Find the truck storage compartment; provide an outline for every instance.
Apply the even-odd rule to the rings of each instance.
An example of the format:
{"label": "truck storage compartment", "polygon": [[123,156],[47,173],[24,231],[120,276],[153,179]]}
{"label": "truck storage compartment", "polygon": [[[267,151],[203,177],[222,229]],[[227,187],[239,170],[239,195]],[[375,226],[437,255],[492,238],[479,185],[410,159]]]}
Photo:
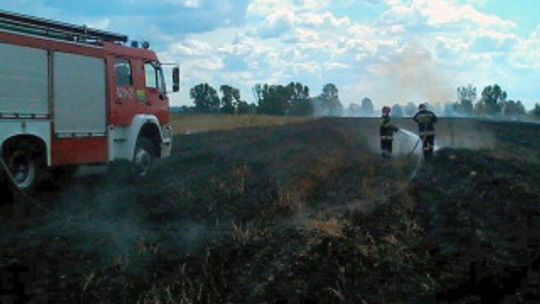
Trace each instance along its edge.
{"label": "truck storage compartment", "polygon": [[103,59],[72,54],[57,52],[54,55],[54,105],[55,113],[54,118],[56,135],[63,138],[69,137],[102,136],[106,136],[106,107],[105,64]]}
{"label": "truck storage compartment", "polygon": [[31,115],[45,116],[49,114],[48,95],[49,95],[48,74],[48,58],[46,50],[18,46],[0,43],[0,117],[6,115],[20,115],[24,116]]}

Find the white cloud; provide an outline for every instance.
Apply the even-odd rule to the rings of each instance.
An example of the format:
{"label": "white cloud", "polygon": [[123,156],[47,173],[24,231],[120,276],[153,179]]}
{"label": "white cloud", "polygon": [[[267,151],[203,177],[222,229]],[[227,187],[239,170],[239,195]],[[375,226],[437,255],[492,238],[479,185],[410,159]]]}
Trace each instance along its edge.
{"label": "white cloud", "polygon": [[471,50],[481,52],[494,52],[507,51],[512,49],[518,42],[518,36],[512,33],[484,29],[480,29],[472,34],[473,39],[470,46]]}
{"label": "white cloud", "polygon": [[325,71],[328,72],[338,70],[345,70],[351,68],[350,65],[344,63],[338,62],[328,62],[324,64]]}
{"label": "white cloud", "polygon": [[294,26],[295,22],[295,15],[293,11],[286,9],[279,9],[267,16],[262,24],[257,31],[259,35],[263,38],[273,38],[278,37],[284,34],[288,31]]}
{"label": "white cloud", "polygon": [[314,11],[320,11],[327,8],[331,3],[331,1],[329,0],[296,0],[297,3],[302,7],[307,10]]}
{"label": "white cloud", "polygon": [[188,39],[188,40],[179,43],[173,44],[172,48],[174,52],[178,55],[183,56],[202,56],[209,55],[212,51],[212,46],[208,43],[204,41]]}
{"label": "white cloud", "polygon": [[317,31],[307,29],[299,28],[297,28],[292,34],[284,38],[284,41],[288,43],[299,44],[317,44],[321,42],[321,39]]}
{"label": "white cloud", "polygon": [[314,12],[321,11],[327,8],[330,4],[330,0],[252,0],[249,5],[247,12],[251,15],[266,16],[278,10],[289,9],[299,12],[311,11]]}
{"label": "white cloud", "polygon": [[107,30],[111,24],[110,19],[106,18],[101,18],[103,19],[94,20],[86,23],[87,26],[93,28],[104,30]]}
{"label": "white cloud", "polygon": [[[343,102],[358,101],[358,96],[371,96],[377,104],[409,101],[452,101],[455,97],[455,86],[470,82],[484,84],[520,77],[511,68],[540,69],[540,29],[526,37],[520,36],[515,30],[517,25],[500,17],[482,12],[482,7],[467,0],[384,0],[387,6],[385,12],[368,20],[361,20],[337,14],[328,1],[282,0],[256,0],[250,2],[245,26],[239,26],[230,31],[216,30],[208,33],[192,34],[172,43],[167,54],[182,64],[185,86],[191,87],[202,81],[208,82],[216,88],[225,83],[240,88],[245,98],[249,99],[252,86],[256,83],[282,84],[292,81],[300,81],[310,86],[314,96],[326,81],[338,84]],[[380,1],[369,1],[373,7],[386,8]],[[189,103],[186,91],[181,102]]]}
{"label": "white cloud", "polygon": [[248,10],[247,9],[248,14],[250,14],[264,16],[271,14],[275,9],[280,8],[284,8],[286,7],[281,0],[254,0],[249,3]]}
{"label": "white cloud", "polygon": [[502,29],[510,29],[516,26],[514,22],[500,18],[500,17],[480,12],[470,4],[459,5],[449,0],[412,0],[406,3],[401,1],[387,1],[391,9],[384,13],[382,19],[387,23],[403,22],[408,20],[416,23],[423,19],[428,26],[434,26],[455,25],[461,22],[473,24],[482,27],[496,27]]}
{"label": "white cloud", "polygon": [[[196,8],[200,6],[202,1],[200,0],[152,0],[155,2],[153,3],[165,4],[182,7],[183,8]],[[129,0],[130,5],[131,4],[144,4],[148,2],[145,0]]]}
{"label": "white cloud", "polygon": [[523,68],[540,70],[540,23],[535,30],[531,33],[527,39],[522,39],[516,46],[511,56],[511,62],[518,67]]}
{"label": "white cloud", "polygon": [[339,18],[330,12],[318,13],[309,12],[298,15],[297,20],[297,24],[299,25],[311,27],[347,27],[351,25],[350,19],[346,17]]}

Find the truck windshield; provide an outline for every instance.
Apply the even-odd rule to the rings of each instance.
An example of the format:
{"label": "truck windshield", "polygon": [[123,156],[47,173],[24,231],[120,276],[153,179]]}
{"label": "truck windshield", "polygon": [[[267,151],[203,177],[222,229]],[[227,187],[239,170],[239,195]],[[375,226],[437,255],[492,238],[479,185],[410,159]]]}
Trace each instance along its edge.
{"label": "truck windshield", "polygon": [[153,62],[149,62],[144,65],[146,82],[146,87],[156,89],[165,95],[166,91],[166,85],[162,69],[159,63]]}

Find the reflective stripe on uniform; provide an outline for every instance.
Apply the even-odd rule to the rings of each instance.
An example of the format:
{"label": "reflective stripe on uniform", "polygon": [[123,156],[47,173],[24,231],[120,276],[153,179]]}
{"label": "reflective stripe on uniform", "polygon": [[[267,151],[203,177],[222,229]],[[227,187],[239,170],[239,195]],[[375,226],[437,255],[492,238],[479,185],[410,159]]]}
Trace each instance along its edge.
{"label": "reflective stripe on uniform", "polygon": [[381,140],[393,140],[393,136],[381,136],[381,138],[380,136]]}
{"label": "reflective stripe on uniform", "polygon": [[418,133],[420,134],[418,135],[423,136],[430,136],[435,135],[435,131],[423,131]]}
{"label": "reflective stripe on uniform", "polygon": [[421,113],[417,115],[416,114],[415,120],[419,123],[430,123],[432,121],[433,117],[430,113]]}

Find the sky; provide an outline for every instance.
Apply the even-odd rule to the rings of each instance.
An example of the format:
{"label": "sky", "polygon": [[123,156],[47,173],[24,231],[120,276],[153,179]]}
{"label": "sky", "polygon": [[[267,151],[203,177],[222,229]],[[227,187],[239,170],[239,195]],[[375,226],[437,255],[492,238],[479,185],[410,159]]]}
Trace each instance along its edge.
{"label": "sky", "polygon": [[171,96],[172,105],[191,105],[189,89],[199,83],[207,82],[217,89],[224,84],[240,88],[243,100],[254,101],[252,89],[256,83],[285,84],[294,81],[310,86],[312,96],[319,95],[325,83],[336,83],[343,104],[358,103],[365,97],[369,97],[378,105],[413,102],[441,103],[456,101],[456,87],[471,83],[481,91],[485,86],[497,83],[508,92],[509,99],[521,100],[528,109],[540,100],[540,0],[237,0],[100,0],[86,1],[64,0],[0,0],[0,9],[94,27],[129,35],[132,40],[147,40],[162,62],[177,62],[181,68],[181,92]]}

